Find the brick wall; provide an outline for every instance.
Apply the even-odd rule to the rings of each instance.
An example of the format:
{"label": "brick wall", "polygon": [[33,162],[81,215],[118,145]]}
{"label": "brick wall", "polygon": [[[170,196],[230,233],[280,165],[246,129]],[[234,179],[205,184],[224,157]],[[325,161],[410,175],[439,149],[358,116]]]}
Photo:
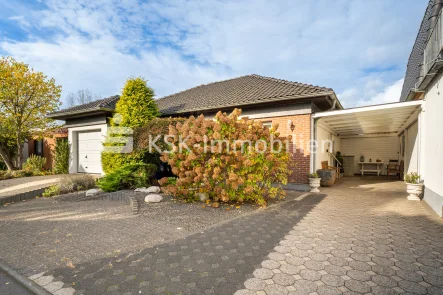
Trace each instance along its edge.
{"label": "brick wall", "polygon": [[[292,145],[290,149],[291,151],[291,164],[293,172],[289,178],[289,182],[294,183],[308,183],[307,175],[310,170],[310,153],[309,148],[311,121],[311,114],[306,114],[302,115],[287,116],[268,118],[261,118],[260,121],[265,122],[272,122],[272,125],[279,124],[278,130],[283,136],[292,135],[293,139]],[[288,124],[288,120],[292,120],[292,128],[289,128]]]}
{"label": "brick wall", "polygon": [[[43,138],[43,155],[46,159],[46,164],[45,162],[44,168],[48,170],[52,170],[54,167],[54,159],[53,154],[55,150],[55,147],[57,138],[66,138],[68,134],[57,134],[49,136]],[[35,140],[40,138],[34,137],[36,138],[29,138],[28,141],[28,154],[29,156],[35,154]],[[22,161],[24,162],[27,160],[25,159]]]}

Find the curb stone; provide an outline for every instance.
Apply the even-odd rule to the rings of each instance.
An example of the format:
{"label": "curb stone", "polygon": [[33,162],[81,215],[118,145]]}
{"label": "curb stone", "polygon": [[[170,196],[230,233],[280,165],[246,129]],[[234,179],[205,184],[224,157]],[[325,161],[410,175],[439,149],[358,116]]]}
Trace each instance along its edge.
{"label": "curb stone", "polygon": [[0,261],[0,269],[3,271],[20,284],[31,292],[37,295],[49,295],[52,293],[50,293],[33,281],[25,277],[9,266],[1,260]]}

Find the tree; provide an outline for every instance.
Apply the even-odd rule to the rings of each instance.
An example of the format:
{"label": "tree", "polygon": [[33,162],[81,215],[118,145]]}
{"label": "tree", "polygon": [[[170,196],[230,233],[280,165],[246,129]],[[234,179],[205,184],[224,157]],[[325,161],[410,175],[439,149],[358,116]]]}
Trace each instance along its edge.
{"label": "tree", "polygon": [[[124,86],[121,97],[117,103],[115,111],[120,115],[121,121],[118,125],[122,127],[139,127],[143,126],[156,117],[159,116],[159,111],[156,103],[154,99],[154,90],[147,86],[147,81],[140,77],[135,78],[129,78]],[[115,126],[115,122],[110,122]]]}
{"label": "tree", "polygon": [[2,57],[0,60],[0,116],[3,128],[8,130],[9,134],[15,138],[18,161],[18,168],[22,169],[22,154],[23,144],[27,135],[32,131],[36,132],[41,131],[48,127],[52,121],[46,117],[47,113],[56,111],[60,105],[61,86],[55,84],[55,79],[49,78],[41,72],[36,71],[23,62],[19,62],[11,57]]}
{"label": "tree", "polygon": [[[120,98],[116,106],[116,115],[111,121],[111,127],[127,127],[134,128],[146,125],[160,114],[156,103],[153,98],[154,94],[154,90],[147,86],[147,81],[139,77],[137,78],[129,78],[126,82]],[[151,163],[152,157],[147,150],[135,150],[130,153],[121,153],[109,152],[105,150],[101,155],[101,161],[104,172],[108,174],[118,168],[128,164]],[[103,146],[107,147],[111,147],[120,146],[112,141],[113,137],[120,137],[120,134],[109,134]],[[123,135],[124,138],[129,135]]]}
{"label": "tree", "polygon": [[94,94],[90,91],[87,89],[82,89],[77,91],[77,93],[71,92],[68,94],[67,99],[67,106],[69,107],[73,107],[79,105],[86,104],[92,102],[101,98],[99,95]]}
{"label": "tree", "polygon": [[8,170],[12,170],[13,168],[13,159],[16,153],[15,144],[16,141],[9,130],[7,130],[3,124],[1,118],[0,121],[0,157],[3,162],[6,166]]}

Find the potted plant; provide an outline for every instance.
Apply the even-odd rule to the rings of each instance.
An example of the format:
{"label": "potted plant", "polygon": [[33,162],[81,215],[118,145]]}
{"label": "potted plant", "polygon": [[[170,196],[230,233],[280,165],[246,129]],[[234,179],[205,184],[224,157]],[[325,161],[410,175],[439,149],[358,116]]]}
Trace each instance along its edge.
{"label": "potted plant", "polygon": [[423,183],[420,183],[420,178],[422,177],[415,172],[413,172],[405,175],[404,180],[406,184],[409,195],[407,198],[408,200],[421,201],[420,196],[422,195],[423,191]]}
{"label": "potted plant", "polygon": [[309,174],[308,175],[310,190],[310,192],[315,193],[316,193],[320,192],[318,188],[320,187],[320,183],[321,177],[320,179],[317,173],[311,173]]}

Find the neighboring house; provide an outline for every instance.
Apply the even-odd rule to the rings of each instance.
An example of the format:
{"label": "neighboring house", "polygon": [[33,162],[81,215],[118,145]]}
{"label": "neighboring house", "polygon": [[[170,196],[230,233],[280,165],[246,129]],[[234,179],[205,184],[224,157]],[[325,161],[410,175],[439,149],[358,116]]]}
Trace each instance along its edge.
{"label": "neighboring house", "polygon": [[[203,114],[211,119],[219,111],[231,112],[234,108],[241,108],[244,116],[262,121],[267,127],[279,123],[279,132],[283,135],[292,135],[294,140],[294,152],[291,157],[291,161],[296,163],[294,171],[290,177],[289,182],[297,184],[307,184],[307,172],[313,169],[309,146],[311,138],[312,116],[314,112],[342,109],[341,105],[332,89],[255,75],[249,75],[199,86],[171,95],[158,99],[157,103],[163,116],[186,116]],[[115,96],[102,100],[53,113],[47,116],[59,120],[65,120],[73,152],[70,168],[70,173],[86,172],[91,173],[103,173],[100,163],[101,142],[106,134],[108,126],[107,117],[111,116],[119,97]]]}
{"label": "neighboring house", "polygon": [[414,45],[408,61],[407,69],[400,101],[423,100],[422,111],[418,119],[417,124],[411,131],[420,135],[417,143],[418,147],[416,152],[418,160],[416,169],[422,176],[425,186],[424,200],[441,216],[443,215],[443,179],[442,175],[443,167],[443,118],[443,37],[442,0],[431,0],[429,2]]}
{"label": "neighboring house", "polygon": [[22,160],[24,164],[28,157],[32,155],[37,155],[46,158],[46,163],[44,167],[47,170],[52,170],[54,167],[54,160],[53,156],[58,139],[59,140],[67,140],[68,136],[68,128],[61,128],[56,130],[45,133],[44,136],[32,136],[26,141],[24,146]]}

